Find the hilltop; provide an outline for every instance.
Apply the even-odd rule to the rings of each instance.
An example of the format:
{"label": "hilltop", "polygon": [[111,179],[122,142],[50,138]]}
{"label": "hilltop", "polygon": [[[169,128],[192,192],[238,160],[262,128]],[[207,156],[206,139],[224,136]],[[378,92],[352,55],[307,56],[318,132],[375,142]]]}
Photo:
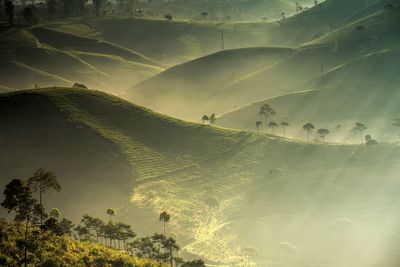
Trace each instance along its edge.
{"label": "hilltop", "polygon": [[163,65],[147,58],[131,50],[109,43],[47,28],[40,26],[30,28],[10,29],[0,35],[1,48],[0,57],[0,66],[2,73],[0,81],[2,85],[19,89],[32,88],[36,83],[39,87],[52,86],[71,86],[76,82],[84,84],[89,87],[101,88],[105,90],[110,87],[114,88],[113,93],[117,93],[133,84],[162,71]]}
{"label": "hilltop", "polygon": [[[63,192],[46,196],[45,205],[59,207],[67,217],[75,218],[84,211],[101,217],[107,207],[116,207],[117,218],[133,224],[138,232],[155,232],[159,227],[156,214],[167,209],[172,215],[168,231],[182,242],[184,253],[197,254],[209,262],[231,264],[251,261],[262,265],[271,264],[282,266],[288,262],[298,266],[309,264],[320,266],[397,266],[396,227],[398,192],[387,188],[396,188],[400,148],[394,144],[383,144],[372,147],[341,145],[312,145],[259,134],[254,134],[189,123],[157,114],[115,97],[96,91],[61,88],[52,88],[8,93],[0,95],[1,123],[3,127],[1,142],[4,153],[0,160],[1,177],[29,177],[36,168],[43,167],[56,173],[63,187]],[[355,248],[378,253],[366,253],[370,258],[358,257]],[[352,242],[343,242],[345,237],[351,237]]]}

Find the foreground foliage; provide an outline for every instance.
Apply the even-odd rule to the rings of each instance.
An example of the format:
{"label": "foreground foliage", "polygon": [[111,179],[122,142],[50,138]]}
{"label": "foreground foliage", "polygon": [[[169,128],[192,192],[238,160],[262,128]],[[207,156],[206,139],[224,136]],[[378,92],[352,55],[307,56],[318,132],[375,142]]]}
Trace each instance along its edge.
{"label": "foreground foliage", "polygon": [[[34,228],[30,228],[30,237],[27,244],[28,256],[28,264],[32,266],[150,266],[164,266],[156,262],[150,260],[135,258],[124,252],[101,245],[88,242],[78,241],[68,236],[58,236],[49,231],[39,231]],[[0,221],[0,266],[18,266],[23,263],[24,227],[18,223],[12,224],[3,221]]]}

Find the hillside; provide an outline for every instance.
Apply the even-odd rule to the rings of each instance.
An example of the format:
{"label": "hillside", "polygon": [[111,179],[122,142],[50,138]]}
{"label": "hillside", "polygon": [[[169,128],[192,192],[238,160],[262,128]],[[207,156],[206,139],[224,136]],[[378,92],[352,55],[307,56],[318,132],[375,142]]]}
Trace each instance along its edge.
{"label": "hillside", "polygon": [[199,121],[202,115],[206,113],[220,112],[231,109],[237,102],[231,100],[238,97],[234,95],[228,90],[225,90],[226,86],[259,69],[272,65],[289,57],[296,52],[296,50],[285,48],[245,48],[247,49],[226,50],[179,65],[175,66],[160,74],[135,86],[126,97],[139,104],[174,117],[179,117],[196,121]]}
{"label": "hillside", "polygon": [[398,266],[398,214],[396,204],[399,200],[397,172],[400,150],[397,144],[384,144],[372,147],[343,145],[313,145],[245,132],[231,131],[213,127],[193,124],[162,116],[112,96],[97,91],[58,88],[15,92],[0,95],[0,122],[3,126],[1,134],[3,152],[0,160],[2,184],[12,177],[27,177],[40,166],[56,172],[63,187],[62,193],[46,194],[44,200],[47,207],[58,206],[68,218],[76,218],[85,212],[101,217],[107,207],[116,207],[117,218],[133,224],[137,232],[154,232],[161,229],[157,216],[161,210],[167,210],[172,214],[168,232],[177,237],[183,245],[183,254],[197,254],[211,263],[223,263],[232,266],[251,262],[263,266],[325,266],[334,267],[355,266],[359,267]]}
{"label": "hillside", "polygon": [[[289,53],[257,65],[245,72],[240,73],[220,84],[214,76],[217,72],[211,57],[217,58],[218,53],[173,68],[136,85],[133,89],[131,100],[147,106],[159,112],[185,119],[199,121],[203,114],[220,113],[225,113],[261,100],[307,90],[313,90],[325,88],[352,89],[357,81],[362,81],[364,87],[379,83],[383,89],[393,86],[390,80],[396,77],[388,75],[397,65],[396,61],[388,59],[390,54],[396,56],[399,38],[397,27],[399,23],[400,15],[398,11],[389,12],[381,7],[380,11],[375,12],[303,45]],[[207,81],[206,86],[201,86],[192,67],[201,62],[204,69],[209,70],[212,74],[205,73],[203,81]],[[240,58],[240,50],[232,50],[237,53],[236,61],[238,65],[247,60],[252,60],[244,55]],[[164,97],[169,97],[166,92],[170,93],[174,100],[174,104],[168,104]],[[321,7],[317,6],[309,10],[323,9],[331,2],[325,1]],[[372,69],[375,63],[380,66],[375,73]],[[227,62],[225,68],[228,69],[233,63]],[[261,50],[253,51],[261,56]],[[354,62],[362,62],[362,64],[354,64]],[[379,63],[373,58],[379,58]],[[263,51],[272,51],[265,48]],[[321,75],[325,76],[322,81]],[[297,16],[290,19],[295,20]]]}
{"label": "hillside", "polygon": [[158,73],[162,70],[161,64],[155,62],[131,50],[108,43],[38,26],[33,28],[19,29],[10,29],[0,35],[1,47],[0,58],[2,74],[0,81],[2,85],[20,89],[31,88],[35,86],[72,86],[74,82],[82,83],[89,87],[93,87],[103,89],[114,88],[113,93],[120,93],[131,85]]}
{"label": "hillside", "polygon": [[[277,111],[277,115],[269,119],[279,122],[288,119],[291,124],[288,136],[298,139],[305,139],[305,133],[301,127],[307,122],[311,122],[319,128],[328,128],[331,132],[329,139],[338,142],[358,142],[351,130],[356,121],[361,122],[368,126],[367,132],[379,140],[391,141],[399,139],[396,128],[392,125],[395,118],[399,117],[400,111],[395,103],[399,100],[398,87],[399,79],[395,72],[398,67],[399,48],[373,53],[336,68],[320,77],[305,83],[310,88],[318,88],[325,85],[325,90],[294,93],[261,101],[222,115],[218,120],[219,124],[226,127],[240,129],[255,129],[255,122],[262,119],[258,114],[259,108],[266,102]],[[341,129],[335,129],[337,125],[342,125]]]}

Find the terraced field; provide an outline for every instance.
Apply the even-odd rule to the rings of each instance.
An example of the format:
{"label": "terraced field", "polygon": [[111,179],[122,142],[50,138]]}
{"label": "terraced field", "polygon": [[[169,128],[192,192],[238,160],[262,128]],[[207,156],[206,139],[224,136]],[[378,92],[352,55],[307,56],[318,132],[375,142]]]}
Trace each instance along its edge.
{"label": "terraced field", "polygon": [[371,147],[344,145],[312,145],[259,134],[254,134],[189,123],[159,115],[118,98],[96,91],[61,88],[52,88],[1,94],[0,99],[1,123],[4,129],[1,136],[3,151],[0,161],[1,177],[27,177],[39,166],[55,171],[64,187],[61,193],[45,196],[46,206],[58,206],[67,217],[75,218],[85,212],[102,217],[107,207],[117,207],[117,218],[133,224],[138,232],[149,233],[161,230],[156,214],[167,209],[173,217],[167,231],[181,242],[184,255],[199,255],[210,263],[243,266],[255,265],[260,266],[327,266],[332,267],[357,266],[397,266],[399,217],[395,206],[399,200],[397,175],[398,171],[399,145],[385,144]]}

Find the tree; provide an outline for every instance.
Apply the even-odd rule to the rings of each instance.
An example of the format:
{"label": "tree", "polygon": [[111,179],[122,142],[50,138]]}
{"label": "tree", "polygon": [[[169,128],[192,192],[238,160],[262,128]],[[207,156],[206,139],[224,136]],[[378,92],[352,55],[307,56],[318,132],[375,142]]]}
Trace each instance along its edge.
{"label": "tree", "polygon": [[16,214],[14,220],[18,222],[25,222],[24,247],[24,266],[27,267],[27,256],[28,236],[28,232],[29,224],[33,216],[33,211],[34,211],[37,200],[32,197],[32,192],[29,186],[21,180],[17,179],[13,179],[7,184],[3,193],[4,195],[4,200],[0,205],[9,211],[7,212],[15,212]]}
{"label": "tree", "polygon": [[177,244],[176,240],[171,237],[167,238],[166,238],[162,241],[163,247],[167,249],[168,252],[169,250],[169,256],[170,266],[173,267],[173,251],[179,251],[180,247]]}
{"label": "tree", "polygon": [[[122,241],[123,243],[124,248],[126,248],[126,241],[130,239],[135,237],[136,235],[131,228],[131,226],[130,225],[120,222],[115,225],[116,229],[117,237],[117,239]],[[118,248],[120,248],[120,245],[118,245]]]}
{"label": "tree", "polygon": [[172,21],[172,19],[173,19],[171,15],[168,14],[163,17],[168,21]]}
{"label": "tree", "polygon": [[362,138],[363,132],[364,131],[368,128],[363,124],[358,122],[356,122],[354,128],[353,126],[353,130],[354,130],[359,133],[361,141],[362,143],[363,136]]}
{"label": "tree", "polygon": [[133,254],[140,258],[144,258],[150,260],[155,260],[159,259],[160,251],[158,247],[156,247],[154,242],[153,241],[152,237],[144,237],[136,239],[132,242],[128,243],[128,247],[131,249],[132,253]]}
{"label": "tree", "polygon": [[[95,236],[97,244],[98,242],[99,244],[99,238],[102,232],[104,226],[104,222],[98,218],[93,217],[87,214],[84,214],[81,220],[81,225],[89,230],[88,234],[92,236]],[[111,222],[111,217],[110,220]]]}
{"label": "tree", "polygon": [[289,127],[289,123],[287,121],[283,121],[282,123],[281,121],[281,125],[283,129],[283,135],[285,139],[286,137],[286,128]]}
{"label": "tree", "polygon": [[262,122],[263,121],[256,121],[256,127],[258,133],[259,131],[260,126],[261,128]]}
{"label": "tree", "polygon": [[279,126],[278,125],[276,122],[271,121],[268,125],[269,128],[272,128],[272,132],[274,136],[275,134],[275,128]]}
{"label": "tree", "polygon": [[47,11],[48,15],[52,16],[56,15],[57,9],[57,1],[55,0],[48,0],[47,3]]}
{"label": "tree", "polygon": [[101,9],[103,5],[103,1],[105,0],[93,0],[93,4],[95,9],[96,16],[99,16],[100,14]]}
{"label": "tree", "polygon": [[398,128],[399,131],[400,129],[400,118],[396,118],[395,120],[394,118],[393,126],[394,126]]}
{"label": "tree", "polygon": [[202,16],[204,20],[206,20],[209,14],[209,13],[205,11],[201,13],[201,17]]}
{"label": "tree", "polygon": [[107,215],[109,215],[109,221],[111,221],[112,216],[115,216],[115,210],[111,208],[110,208],[106,210]]}
{"label": "tree", "polygon": [[61,229],[63,235],[72,235],[72,231],[75,226],[71,221],[65,218],[63,218],[59,223],[59,225]]}
{"label": "tree", "polygon": [[204,125],[206,121],[209,121],[209,117],[207,115],[203,115],[202,120],[202,121]]}
{"label": "tree", "polygon": [[263,104],[260,108],[258,114],[262,116],[264,119],[264,125],[267,126],[267,120],[269,116],[274,115],[276,114],[275,110],[272,108],[267,104]]}
{"label": "tree", "polygon": [[166,222],[167,224],[170,220],[170,215],[165,211],[161,213],[159,217],[159,221],[163,223],[164,227],[163,232],[165,237],[166,229]]}
{"label": "tree", "polygon": [[14,5],[12,1],[10,0],[8,0],[5,5],[5,12],[8,17],[8,22],[9,26],[13,26],[14,24]]}
{"label": "tree", "polygon": [[305,123],[307,124],[303,125],[303,131],[304,129],[307,133],[307,138],[309,144],[309,139],[310,135],[315,128],[313,124],[309,123]]}
{"label": "tree", "polygon": [[[42,199],[42,194],[54,190],[58,192],[61,191],[61,185],[58,183],[56,175],[49,171],[43,170],[45,169],[40,168],[34,173],[32,177],[28,178],[28,184],[34,191],[35,192],[39,192],[39,204],[43,206]],[[40,224],[42,224],[42,217],[40,220]]]}
{"label": "tree", "polygon": [[37,24],[38,20],[36,8],[35,10],[34,6],[29,6],[24,8],[22,13],[24,18],[29,24],[33,25]]}
{"label": "tree", "polygon": [[53,208],[50,212],[50,214],[49,212],[50,217],[57,219],[59,218],[61,214],[60,215],[60,211],[56,208]]}
{"label": "tree", "polygon": [[324,144],[325,141],[325,137],[331,132],[327,129],[319,129],[317,132],[317,133],[322,140]]}
{"label": "tree", "polygon": [[209,118],[210,125],[211,124],[215,124],[216,122],[216,116],[214,112]]}

